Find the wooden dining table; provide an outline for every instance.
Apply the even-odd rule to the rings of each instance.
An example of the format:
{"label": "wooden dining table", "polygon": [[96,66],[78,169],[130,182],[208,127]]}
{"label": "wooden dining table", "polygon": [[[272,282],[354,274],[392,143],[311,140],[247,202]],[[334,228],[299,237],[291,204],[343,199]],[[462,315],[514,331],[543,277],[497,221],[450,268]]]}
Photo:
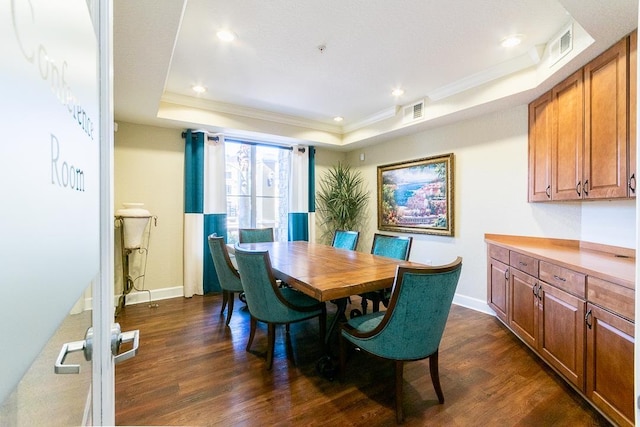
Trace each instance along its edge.
{"label": "wooden dining table", "polygon": [[414,262],[406,261],[350,250],[335,248],[331,246],[303,241],[291,241],[289,242],[268,242],[239,244],[241,248],[251,250],[268,250],[270,257],[274,276],[290,286],[320,301],[331,301],[371,291],[381,290],[392,286],[398,266],[422,267],[426,265]]}
{"label": "wooden dining table", "polygon": [[[337,307],[336,313],[327,330],[325,341],[327,356],[318,362],[318,370],[326,377],[333,378],[336,372],[336,367],[332,360],[330,343],[339,321],[347,320],[345,315],[348,297],[392,287],[398,266],[425,267],[423,264],[334,247],[305,241],[291,241],[287,242],[239,243],[240,248],[247,250],[268,250],[274,277],[311,297],[323,302],[334,302]],[[229,251],[233,254],[234,248],[229,244]]]}

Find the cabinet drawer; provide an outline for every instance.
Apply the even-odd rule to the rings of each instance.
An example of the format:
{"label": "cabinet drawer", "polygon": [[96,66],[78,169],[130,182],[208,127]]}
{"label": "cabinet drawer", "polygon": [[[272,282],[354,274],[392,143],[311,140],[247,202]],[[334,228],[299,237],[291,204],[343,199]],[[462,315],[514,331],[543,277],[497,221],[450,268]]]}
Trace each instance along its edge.
{"label": "cabinet drawer", "polygon": [[498,246],[493,245],[489,245],[488,250],[489,248],[489,255],[490,257],[502,262],[506,264],[509,264],[509,250],[505,248]]}
{"label": "cabinet drawer", "polygon": [[538,260],[529,256],[524,255],[517,252],[511,251],[509,264],[513,267],[526,273],[537,278],[538,276]]}
{"label": "cabinet drawer", "polygon": [[543,261],[540,261],[539,268],[539,278],[543,281],[572,294],[586,299],[586,275]]}
{"label": "cabinet drawer", "polygon": [[635,291],[631,289],[600,279],[588,275],[587,280],[587,299],[591,302],[632,321],[635,321]]}

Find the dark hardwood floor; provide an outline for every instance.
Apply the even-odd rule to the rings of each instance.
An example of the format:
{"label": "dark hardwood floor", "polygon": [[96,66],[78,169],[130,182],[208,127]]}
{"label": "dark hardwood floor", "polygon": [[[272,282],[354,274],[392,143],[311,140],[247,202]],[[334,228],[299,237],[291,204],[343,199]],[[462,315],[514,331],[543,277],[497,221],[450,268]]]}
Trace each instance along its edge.
{"label": "dark hardwood floor", "polygon": [[[315,371],[316,361],[323,354],[318,342],[317,319],[292,325],[290,342],[295,364],[288,359],[284,328],[278,328],[273,371],[265,371],[266,328],[260,324],[250,353],[245,351],[249,328],[249,315],[243,304],[237,301],[230,325],[226,327],[220,314],[221,294],[159,301],[159,308],[150,308],[145,304],[127,306],[117,318],[123,330],[140,329],[140,349],[138,355],[116,367],[116,421],[118,425],[281,426],[386,426],[395,424],[393,371],[391,363],[357,352],[350,357],[344,382],[326,380]],[[440,377],[445,399],[444,405],[439,405],[430,380],[427,361],[410,362],[405,365],[404,382],[405,426],[607,426],[608,422],[492,316],[454,305],[440,346]],[[329,303],[330,318],[336,307]],[[359,307],[359,299],[354,297],[353,304]]]}

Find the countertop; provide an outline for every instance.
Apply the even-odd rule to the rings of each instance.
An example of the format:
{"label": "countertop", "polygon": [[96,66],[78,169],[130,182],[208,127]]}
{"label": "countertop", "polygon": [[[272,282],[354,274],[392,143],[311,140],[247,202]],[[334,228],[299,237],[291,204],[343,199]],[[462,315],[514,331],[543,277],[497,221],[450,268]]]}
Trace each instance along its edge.
{"label": "countertop", "polygon": [[485,242],[519,252],[550,263],[608,281],[616,283],[627,288],[635,290],[635,250],[631,249],[573,240],[490,234],[485,234]]}

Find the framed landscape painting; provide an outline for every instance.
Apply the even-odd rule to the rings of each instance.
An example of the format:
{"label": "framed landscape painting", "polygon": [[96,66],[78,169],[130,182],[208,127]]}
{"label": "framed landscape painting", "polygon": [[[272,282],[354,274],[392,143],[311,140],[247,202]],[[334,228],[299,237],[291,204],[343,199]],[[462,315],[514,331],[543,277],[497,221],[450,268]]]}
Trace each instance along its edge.
{"label": "framed landscape painting", "polygon": [[454,236],[453,175],[454,162],[453,152],[449,154],[420,159],[411,161],[378,166],[377,188],[378,192],[378,226],[379,230]]}

